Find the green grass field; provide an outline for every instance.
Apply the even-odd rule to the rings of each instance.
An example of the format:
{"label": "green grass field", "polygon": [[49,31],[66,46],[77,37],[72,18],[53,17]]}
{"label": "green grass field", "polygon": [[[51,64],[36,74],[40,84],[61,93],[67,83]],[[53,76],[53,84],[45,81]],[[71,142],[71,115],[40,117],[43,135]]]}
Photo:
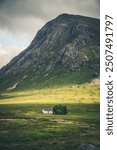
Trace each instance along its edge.
{"label": "green grass field", "polygon": [[[99,146],[100,142],[100,128],[99,130],[100,125],[99,114],[100,110],[99,101],[99,85],[95,85],[88,83],[84,84],[68,85],[60,87],[60,86],[57,87],[32,90],[4,92],[4,93],[0,94],[0,150],[76,150],[80,143],[90,143]],[[43,114],[41,112],[42,108],[51,108],[56,104],[66,104],[68,108],[69,112],[67,115],[63,115]]]}

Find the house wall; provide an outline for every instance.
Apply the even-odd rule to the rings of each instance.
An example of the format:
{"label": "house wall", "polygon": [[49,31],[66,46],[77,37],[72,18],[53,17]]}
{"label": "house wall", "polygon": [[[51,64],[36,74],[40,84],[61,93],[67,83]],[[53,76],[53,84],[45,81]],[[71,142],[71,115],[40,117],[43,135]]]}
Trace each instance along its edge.
{"label": "house wall", "polygon": [[53,111],[50,111],[42,110],[42,113],[47,114],[53,114]]}

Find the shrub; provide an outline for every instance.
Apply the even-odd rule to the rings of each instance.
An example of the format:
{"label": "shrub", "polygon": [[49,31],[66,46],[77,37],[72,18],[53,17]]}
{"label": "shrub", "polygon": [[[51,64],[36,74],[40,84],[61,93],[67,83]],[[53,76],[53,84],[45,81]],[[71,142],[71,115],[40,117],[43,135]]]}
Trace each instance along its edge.
{"label": "shrub", "polygon": [[55,105],[53,108],[53,113],[56,114],[67,114],[68,112],[67,106],[65,105]]}

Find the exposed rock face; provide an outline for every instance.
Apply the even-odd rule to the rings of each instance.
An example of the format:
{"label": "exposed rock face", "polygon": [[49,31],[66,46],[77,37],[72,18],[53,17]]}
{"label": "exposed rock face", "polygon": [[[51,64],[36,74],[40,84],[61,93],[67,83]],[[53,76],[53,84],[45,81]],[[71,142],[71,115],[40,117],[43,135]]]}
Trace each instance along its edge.
{"label": "exposed rock face", "polygon": [[94,78],[93,80],[92,78],[91,84],[94,85],[99,85],[100,83],[100,79],[98,78]]}
{"label": "exposed rock face", "polygon": [[32,73],[39,72],[45,74],[47,74],[49,70],[55,69],[58,67],[63,69],[66,72],[77,70],[81,68],[82,66],[94,68],[99,68],[99,52],[100,30],[100,26],[99,28],[100,21],[97,19],[75,15],[62,14],[56,18],[49,22],[37,32],[37,34],[27,49],[26,49],[18,55],[18,56],[11,60],[11,62],[0,70],[0,82],[2,82],[6,77],[19,76],[22,78],[25,76],[29,76],[31,72]]}
{"label": "exposed rock face", "polygon": [[91,144],[86,144],[84,143],[80,145],[77,150],[98,150],[100,149],[95,146]]}

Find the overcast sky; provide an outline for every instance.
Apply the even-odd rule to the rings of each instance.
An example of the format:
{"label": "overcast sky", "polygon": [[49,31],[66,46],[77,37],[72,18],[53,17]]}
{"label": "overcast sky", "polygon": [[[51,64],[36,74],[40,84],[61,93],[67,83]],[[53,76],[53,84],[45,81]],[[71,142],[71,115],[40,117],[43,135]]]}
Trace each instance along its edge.
{"label": "overcast sky", "polygon": [[100,14],[99,15],[100,9],[100,5],[99,0],[0,0],[0,68],[5,65],[15,56],[27,47],[30,43],[34,37],[37,31],[48,21],[54,18],[63,13],[77,14],[90,17],[99,18]]}

